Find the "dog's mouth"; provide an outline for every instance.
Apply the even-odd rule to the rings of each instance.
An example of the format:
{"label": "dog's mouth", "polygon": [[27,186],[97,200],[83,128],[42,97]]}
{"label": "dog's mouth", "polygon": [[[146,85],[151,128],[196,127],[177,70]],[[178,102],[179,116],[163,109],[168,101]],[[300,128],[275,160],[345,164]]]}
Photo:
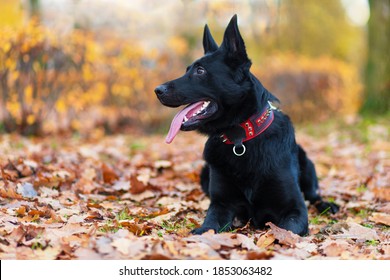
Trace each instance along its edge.
{"label": "dog's mouth", "polygon": [[196,129],[202,122],[210,117],[217,111],[218,107],[217,103],[210,101],[200,101],[198,102],[192,103],[187,106],[176,114],[172,121],[168,134],[166,138],[166,143],[171,143],[179,131],[180,130],[187,131]]}

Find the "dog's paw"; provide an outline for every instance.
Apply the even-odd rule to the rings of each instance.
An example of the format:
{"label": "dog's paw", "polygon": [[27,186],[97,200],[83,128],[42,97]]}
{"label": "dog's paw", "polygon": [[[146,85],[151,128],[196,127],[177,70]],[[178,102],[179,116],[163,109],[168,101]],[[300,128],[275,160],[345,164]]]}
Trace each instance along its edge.
{"label": "dog's paw", "polygon": [[326,213],[326,212],[334,214],[338,212],[339,211],[339,207],[337,204],[330,202],[318,201],[315,205],[319,213]]}
{"label": "dog's paw", "polygon": [[216,232],[216,230],[212,228],[202,227],[198,228],[197,228],[191,231],[191,234],[198,235],[200,235],[206,232],[210,231],[214,231],[215,234]]}

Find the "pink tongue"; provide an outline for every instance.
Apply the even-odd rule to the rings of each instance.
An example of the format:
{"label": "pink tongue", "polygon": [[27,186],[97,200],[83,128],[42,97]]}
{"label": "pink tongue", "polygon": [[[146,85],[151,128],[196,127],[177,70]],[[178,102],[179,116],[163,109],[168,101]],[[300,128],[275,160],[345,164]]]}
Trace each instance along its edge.
{"label": "pink tongue", "polygon": [[167,136],[166,137],[166,143],[170,144],[173,140],[179,131],[181,127],[183,121],[188,112],[189,112],[195,108],[203,105],[203,101],[199,102],[197,102],[189,105],[177,113],[173,119]]}

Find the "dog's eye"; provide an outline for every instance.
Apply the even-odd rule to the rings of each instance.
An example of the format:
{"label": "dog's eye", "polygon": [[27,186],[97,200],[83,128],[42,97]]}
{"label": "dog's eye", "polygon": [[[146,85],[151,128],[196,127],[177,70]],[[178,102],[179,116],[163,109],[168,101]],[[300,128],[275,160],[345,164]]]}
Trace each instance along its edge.
{"label": "dog's eye", "polygon": [[207,71],[205,69],[201,67],[197,67],[196,72],[196,74],[201,75],[202,75]]}

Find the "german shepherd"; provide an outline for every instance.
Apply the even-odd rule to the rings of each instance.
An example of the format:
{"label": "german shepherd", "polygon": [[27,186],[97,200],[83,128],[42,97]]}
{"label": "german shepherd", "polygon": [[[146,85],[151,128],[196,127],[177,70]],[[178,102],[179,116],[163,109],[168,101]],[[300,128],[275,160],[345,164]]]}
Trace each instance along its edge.
{"label": "german shepherd", "polygon": [[314,165],[307,157],[303,149],[296,143],[294,129],[289,117],[274,106],[278,99],[268,91],[250,71],[251,62],[247,55],[245,45],[238,28],[236,14],[230,21],[225,31],[222,44],[218,47],[206,24],[203,37],[204,56],[197,60],[187,67],[185,74],[181,77],[158,86],[154,91],[162,104],[170,107],[187,106],[174,116],[166,139],[166,143],[171,143],[179,130],[185,131],[196,130],[208,136],[203,153],[206,163],[201,172],[201,187],[211,200],[203,226],[192,231],[193,234],[200,234],[213,229],[216,233],[232,229],[235,218],[243,221],[250,221],[257,228],[262,228],[269,221],[280,227],[300,235],[308,235],[308,212],[304,199],[315,205],[320,212],[327,211],[334,213],[338,211],[338,206],[332,203],[324,202],[318,192],[318,183]]}

